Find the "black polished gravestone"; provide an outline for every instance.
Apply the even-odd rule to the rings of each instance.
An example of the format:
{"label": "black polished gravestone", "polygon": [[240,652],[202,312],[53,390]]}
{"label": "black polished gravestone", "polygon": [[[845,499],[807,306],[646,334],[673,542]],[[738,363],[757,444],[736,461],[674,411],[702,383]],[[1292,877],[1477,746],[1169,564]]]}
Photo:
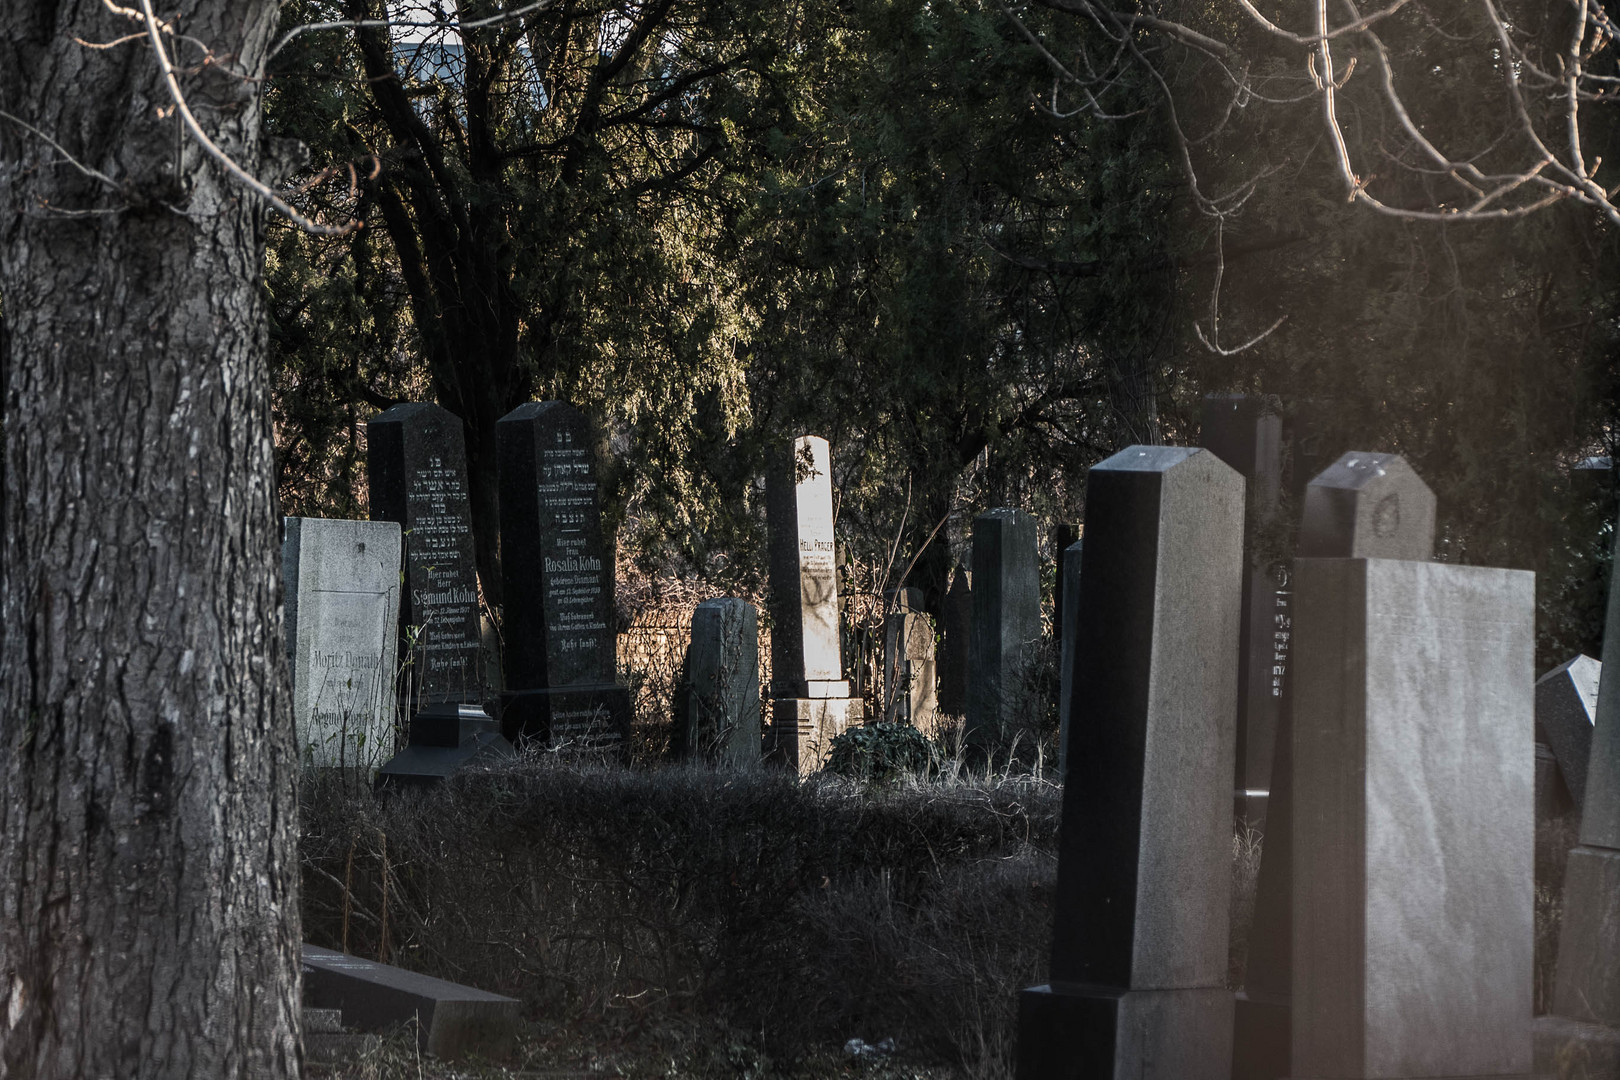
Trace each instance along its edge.
{"label": "black polished gravestone", "polygon": [[502,728],[509,738],[533,738],[553,747],[602,748],[616,744],[627,752],[631,710],[628,688],[616,682],[616,636],[614,624],[614,554],[606,545],[601,527],[593,429],[582,412],[562,402],[533,402],[518,407],[497,423],[504,614],[504,674],[507,691],[502,697]]}
{"label": "black polished gravestone", "polygon": [[[1242,990],[1237,996],[1234,1015],[1233,1080],[1274,1080],[1287,1075],[1290,1067],[1293,934],[1293,733],[1291,688],[1284,685],[1275,740],[1267,818]],[[1435,536],[1435,498],[1428,487],[1399,455],[1349,452],[1318,475],[1305,489],[1299,556],[1426,560],[1432,555]],[[1291,644],[1293,612],[1286,607],[1275,612],[1277,647],[1286,651]],[[1279,592],[1280,601],[1291,604],[1291,593]]]}
{"label": "black polished gravestone", "polygon": [[1244,479],[1210,452],[1191,448],[1135,446],[1093,467],[1088,478],[1072,694],[1085,702],[1084,718],[1070,727],[1049,984],[1025,990],[1019,999],[1018,1080],[1133,1077],[1137,1080],[1226,1080],[1230,1066],[1233,999],[1226,982],[1231,874],[1231,806],[1244,510]]}
{"label": "black polished gravestone", "polygon": [[367,459],[371,520],[394,521],[402,526],[405,551],[405,580],[400,612],[401,638],[400,657],[410,656],[412,704],[479,701],[484,690],[480,667],[480,617],[462,421],[446,410],[428,403],[403,403],[376,415],[367,424],[368,452]]}
{"label": "black polished gravestone", "polygon": [[1270,787],[1281,686],[1286,669],[1286,637],[1278,649],[1275,616],[1286,612],[1287,568],[1278,552],[1266,550],[1265,540],[1272,536],[1279,509],[1282,466],[1282,419],[1263,398],[1239,394],[1211,394],[1203,399],[1199,444],[1246,477],[1247,511],[1242,620],[1244,631],[1240,641],[1237,732],[1234,784],[1235,814],[1255,829],[1263,829]]}

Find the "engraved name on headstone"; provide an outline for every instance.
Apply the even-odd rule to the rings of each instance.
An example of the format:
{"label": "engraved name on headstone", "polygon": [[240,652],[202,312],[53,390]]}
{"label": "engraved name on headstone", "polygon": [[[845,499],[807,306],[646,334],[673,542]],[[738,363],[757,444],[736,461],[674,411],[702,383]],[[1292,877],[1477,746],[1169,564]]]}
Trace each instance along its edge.
{"label": "engraved name on headstone", "polygon": [[395,738],[395,670],[402,536],[397,523],[290,517],[284,520],[283,563],[287,641],[293,682],[293,712],[301,761],[310,766],[377,768],[393,754]]}
{"label": "engraved name on headstone", "polygon": [[448,411],[429,403],[403,403],[378,414],[368,422],[368,468],[371,519],[398,522],[403,528],[405,551],[405,587],[401,608],[403,642],[411,644],[409,682],[416,704],[476,701],[482,696],[479,602],[462,422]]}
{"label": "engraved name on headstone", "polygon": [[616,683],[616,637],[614,625],[614,557],[602,534],[592,426],[582,412],[562,402],[531,402],[514,409],[497,424],[505,640],[503,726],[509,737],[521,735],[589,748],[627,740],[631,709],[627,689]]}

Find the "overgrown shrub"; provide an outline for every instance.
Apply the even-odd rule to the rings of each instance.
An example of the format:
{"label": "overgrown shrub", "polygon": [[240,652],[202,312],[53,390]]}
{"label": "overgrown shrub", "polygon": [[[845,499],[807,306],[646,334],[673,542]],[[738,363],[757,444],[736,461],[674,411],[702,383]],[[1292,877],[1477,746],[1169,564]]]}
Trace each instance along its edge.
{"label": "overgrown shrub", "polygon": [[380,800],[331,778],[309,777],[302,795],[305,939],[522,998],[532,1013],[632,1026],[691,1020],[757,1033],[771,1053],[787,1055],[892,1035],[916,1052],[985,1077],[1009,1072],[1015,991],[1046,977],[1059,803],[1057,788],[1037,780],[872,787],[834,777],[803,782],[778,772],[714,770],[697,764],[640,772],[527,760],[500,771],[462,774],[438,789]]}
{"label": "overgrown shrub", "polygon": [[868,780],[883,780],[906,774],[928,774],[936,772],[941,752],[920,730],[908,724],[878,722],[849,728],[834,738],[825,767],[826,771],[845,777]]}

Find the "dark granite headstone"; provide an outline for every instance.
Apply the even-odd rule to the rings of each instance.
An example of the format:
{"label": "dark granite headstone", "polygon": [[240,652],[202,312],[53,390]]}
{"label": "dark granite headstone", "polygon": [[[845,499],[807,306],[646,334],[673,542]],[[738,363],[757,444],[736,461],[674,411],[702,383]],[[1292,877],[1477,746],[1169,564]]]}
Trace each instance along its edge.
{"label": "dark granite headstone", "polygon": [[1536,684],[1536,741],[1546,743],[1556,760],[1561,780],[1576,809],[1583,805],[1591,742],[1597,706],[1599,684],[1602,664],[1590,657],[1580,654],[1541,677]]}
{"label": "dark granite headstone", "polygon": [[978,515],[973,522],[972,549],[973,568],[972,619],[968,664],[965,739],[972,746],[995,745],[1031,705],[1029,676],[1041,639],[1039,567],[1035,519],[1018,509],[1000,508]]}
{"label": "dark granite headstone", "polygon": [[760,758],[762,731],[758,651],[758,613],[753,605],[739,598],[720,598],[701,601],[694,612],[686,664],[688,687],[685,696],[684,730],[678,742],[685,753],[735,765],[757,763]]}
{"label": "dark granite headstone", "polygon": [[627,750],[631,711],[628,689],[616,682],[616,636],[614,624],[614,555],[602,533],[592,426],[582,412],[562,402],[530,402],[512,411],[497,423],[505,646],[502,727],[509,738],[534,737],[552,746],[601,747],[617,743]]}
{"label": "dark granite headstone", "polygon": [[1206,450],[1137,445],[1092,468],[1088,481],[1072,695],[1085,702],[1085,721],[1070,726],[1055,908],[1051,984],[1024,991],[1020,1001],[1018,1073],[1020,1080],[1126,1076],[1148,1080],[1226,1080],[1230,1067],[1233,998],[1226,988],[1231,872],[1231,789],[1241,602],[1244,488],[1242,477]]}
{"label": "dark granite headstone", "polygon": [[1434,493],[1399,455],[1350,451],[1321,473],[1307,486],[1297,555],[1302,558],[1376,558],[1426,561],[1433,557],[1436,505]]}
{"label": "dark granite headstone", "polygon": [[1084,540],[1076,540],[1059,553],[1058,580],[1062,584],[1061,603],[1056,607],[1058,624],[1063,628],[1060,643],[1058,779],[1062,782],[1066,774],[1068,740],[1074,705],[1073,696],[1076,631],[1080,593],[1080,580]]}
{"label": "dark granite headstone", "polygon": [[[1291,568],[1272,567],[1272,681],[1269,688],[1279,705],[1256,902],[1249,936],[1244,986],[1236,1001],[1233,1080],[1272,1080],[1287,1075],[1290,1059],[1293,910],[1293,732],[1287,675],[1293,636]],[[1399,456],[1352,452],[1317,476],[1305,489],[1301,549],[1317,552],[1343,553],[1344,557],[1428,558],[1434,543],[1434,500],[1431,492]],[[1371,521],[1384,497],[1395,494],[1395,504],[1385,504],[1385,526],[1373,528]],[[1402,497],[1421,508],[1401,521],[1398,508]]]}
{"label": "dark granite headstone", "polygon": [[1202,409],[1200,443],[1245,477],[1248,507],[1247,512],[1242,623],[1245,629],[1240,642],[1235,801],[1237,815],[1255,829],[1263,828],[1274,752],[1279,698],[1272,693],[1273,683],[1281,678],[1273,669],[1287,666],[1274,647],[1274,618],[1278,576],[1286,574],[1277,558],[1263,550],[1256,538],[1269,536],[1279,508],[1282,463],[1281,450],[1282,419],[1261,398],[1237,394],[1206,395]]}
{"label": "dark granite headstone", "polygon": [[940,712],[953,717],[965,716],[966,709],[969,647],[972,619],[971,570],[966,566],[956,566],[943,602],[940,651],[938,657],[938,703]]}
{"label": "dark granite headstone", "polygon": [[405,551],[405,582],[400,611],[401,657],[410,646],[410,682],[416,704],[480,701],[484,693],[480,667],[480,618],[462,420],[438,406],[424,403],[403,403],[384,411],[368,421],[368,469],[371,519],[401,524]]}
{"label": "dark granite headstone", "polygon": [[420,1051],[445,1060],[472,1053],[495,1057],[511,1045],[519,1022],[519,1000],[307,944],[302,952],[304,1002],[307,1007],[340,1010],[345,1027],[377,1033],[415,1021]]}
{"label": "dark granite headstone", "polygon": [[[1614,576],[1609,589],[1596,719],[1591,736],[1578,847],[1571,849],[1566,866],[1562,921],[1552,1013],[1574,1021],[1620,1030],[1620,575]],[[1620,565],[1620,534],[1617,530],[1616,557]]]}

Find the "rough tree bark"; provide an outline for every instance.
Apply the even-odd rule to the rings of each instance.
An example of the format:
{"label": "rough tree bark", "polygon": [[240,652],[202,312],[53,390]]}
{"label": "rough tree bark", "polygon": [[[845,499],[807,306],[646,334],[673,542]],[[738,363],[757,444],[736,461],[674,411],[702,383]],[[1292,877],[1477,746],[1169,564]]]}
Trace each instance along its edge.
{"label": "rough tree bark", "polygon": [[[0,214],[0,294],[9,342],[0,341],[3,406],[3,556],[0,583],[0,1077],[285,1077],[299,1073],[295,764],[284,657],[262,300],[262,210],[181,132],[148,41],[87,49],[143,29],[96,0],[9,0],[0,7]],[[275,18],[273,0],[165,0],[159,13],[184,38],[170,40],[192,108],[223,149],[251,169],[261,160],[256,74]]]}

